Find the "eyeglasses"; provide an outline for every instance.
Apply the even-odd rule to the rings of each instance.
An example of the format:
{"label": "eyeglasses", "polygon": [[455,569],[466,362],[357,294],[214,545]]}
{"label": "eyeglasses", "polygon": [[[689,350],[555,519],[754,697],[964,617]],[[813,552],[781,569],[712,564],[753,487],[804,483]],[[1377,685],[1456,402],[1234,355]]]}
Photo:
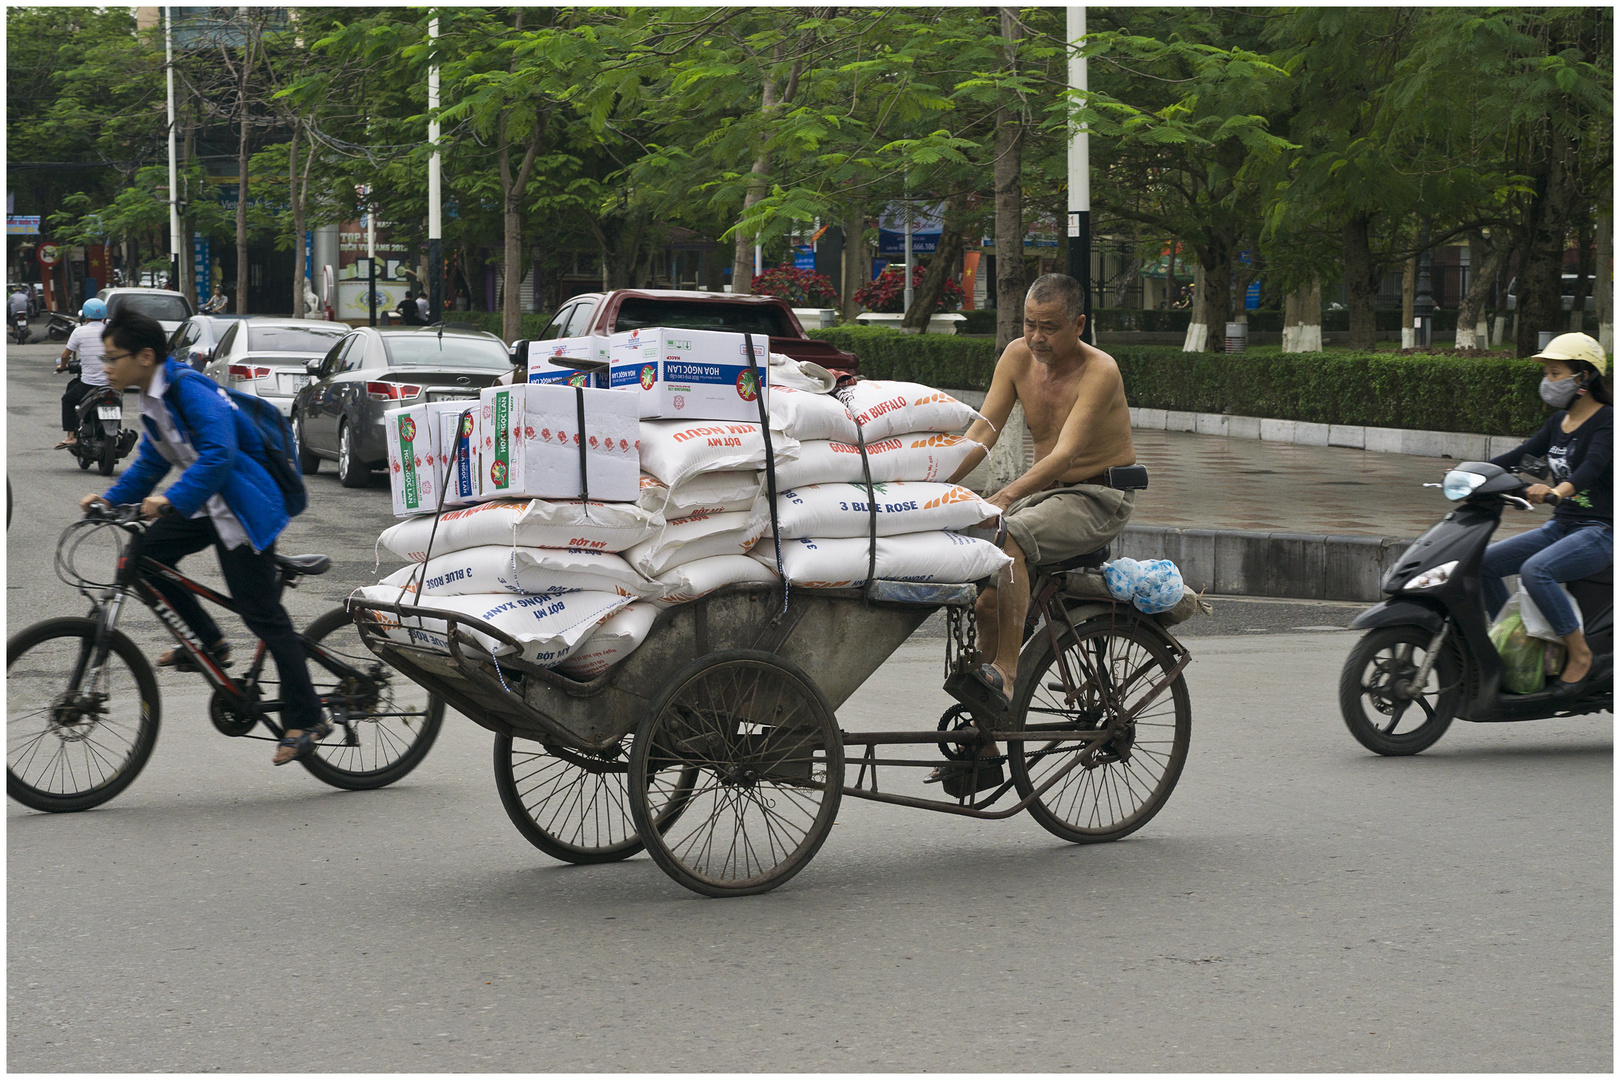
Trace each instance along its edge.
{"label": "eyeglasses", "polygon": [[104,353],[102,360],[103,364],[114,363],[124,358],[136,355],[127,352],[115,354],[111,353]]}

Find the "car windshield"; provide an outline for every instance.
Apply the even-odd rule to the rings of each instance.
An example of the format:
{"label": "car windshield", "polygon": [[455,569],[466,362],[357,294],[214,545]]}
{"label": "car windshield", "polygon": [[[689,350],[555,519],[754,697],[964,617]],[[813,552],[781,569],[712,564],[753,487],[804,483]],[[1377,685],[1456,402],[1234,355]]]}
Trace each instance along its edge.
{"label": "car windshield", "polygon": [[346,325],[334,323],[330,329],[283,326],[249,326],[248,331],[248,348],[253,351],[306,353],[313,356],[325,354],[347,330]]}
{"label": "car windshield", "polygon": [[447,334],[443,336],[431,331],[386,335],[383,339],[391,367],[426,366],[450,368],[507,368],[512,365],[506,346],[496,339]]}
{"label": "car windshield", "polygon": [[109,303],[109,315],[124,311],[133,311],[162,322],[180,322],[190,318],[192,314],[184,297],[179,294],[125,294],[112,297]]}
{"label": "car windshield", "polygon": [[643,297],[626,297],[615,318],[614,332],[619,332],[648,327],[662,327],[758,334],[781,337],[796,337],[780,309],[773,305],[757,304],[730,304],[723,302],[660,300]]}

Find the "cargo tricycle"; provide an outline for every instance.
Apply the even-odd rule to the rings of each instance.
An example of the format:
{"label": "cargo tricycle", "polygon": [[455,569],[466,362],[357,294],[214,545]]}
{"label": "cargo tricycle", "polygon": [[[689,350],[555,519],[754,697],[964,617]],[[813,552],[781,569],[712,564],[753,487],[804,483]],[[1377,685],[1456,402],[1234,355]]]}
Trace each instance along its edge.
{"label": "cargo tricycle", "polygon": [[[971,699],[907,730],[853,731],[842,728],[835,712],[933,613],[944,611],[946,689],[961,688],[976,659],[974,607],[981,585],[875,581],[854,589],[803,588],[767,583],[736,584],[661,612],[644,643],[614,668],[583,682],[477,643],[465,614],[433,608],[432,597],[349,601],[362,640],[379,657],[495,735],[494,767],[501,800],[520,833],[547,854],[572,863],[614,862],[645,849],[681,885],[714,897],[768,892],[801,870],[825,841],[845,796],[983,819],[1002,819],[1027,810],[1048,831],[1077,844],[1117,840],[1149,822],[1174,790],[1188,752],[1192,709],[1183,673],[1190,655],[1161,618],[1112,600],[1097,573],[1107,549],[1037,572],[1016,685],[1005,709]],[[902,769],[940,769],[941,795],[926,797],[894,791],[889,780]],[[517,641],[479,621],[478,634],[520,651]],[[433,635],[408,633],[431,619]]]}

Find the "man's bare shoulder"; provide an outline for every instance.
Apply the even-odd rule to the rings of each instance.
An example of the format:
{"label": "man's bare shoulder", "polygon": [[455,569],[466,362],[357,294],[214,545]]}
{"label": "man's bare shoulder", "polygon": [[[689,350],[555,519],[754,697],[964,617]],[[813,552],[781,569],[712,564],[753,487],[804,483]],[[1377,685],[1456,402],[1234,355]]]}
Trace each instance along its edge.
{"label": "man's bare shoulder", "polygon": [[997,361],[997,369],[1005,368],[1010,374],[1026,370],[1034,361],[1032,353],[1023,337],[1015,337],[1005,347]]}
{"label": "man's bare shoulder", "polygon": [[1119,370],[1117,362],[1112,356],[1097,347],[1081,342],[1080,346],[1086,369],[1099,369],[1117,374]]}

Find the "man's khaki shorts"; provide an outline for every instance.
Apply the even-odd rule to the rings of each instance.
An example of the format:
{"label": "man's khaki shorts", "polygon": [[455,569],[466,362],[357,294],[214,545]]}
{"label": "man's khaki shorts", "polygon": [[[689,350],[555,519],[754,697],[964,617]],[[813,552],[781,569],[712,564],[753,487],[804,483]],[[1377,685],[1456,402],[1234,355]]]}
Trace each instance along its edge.
{"label": "man's khaki shorts", "polygon": [[1011,504],[1005,516],[1008,533],[1023,551],[1030,565],[1035,566],[1059,563],[1101,549],[1121,533],[1129,519],[1134,505],[1134,493],[1097,485],[1077,485],[1053,489],[1028,496]]}

